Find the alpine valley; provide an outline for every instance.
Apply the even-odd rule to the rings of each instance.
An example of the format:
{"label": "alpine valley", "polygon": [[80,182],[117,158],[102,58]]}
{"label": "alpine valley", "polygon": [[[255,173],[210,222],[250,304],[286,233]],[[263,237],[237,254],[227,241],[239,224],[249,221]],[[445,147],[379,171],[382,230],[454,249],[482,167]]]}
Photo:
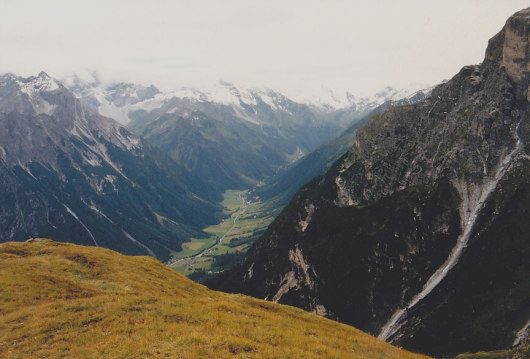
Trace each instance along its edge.
{"label": "alpine valley", "polygon": [[353,146],[325,174],[304,186],[249,251],[242,264],[206,283],[212,288],[243,293],[276,302],[292,305],[350,324],[399,346],[440,357],[451,357],[458,353],[497,350],[479,357],[508,357],[527,358],[530,311],[530,61],[529,33],[530,9],[525,9],[509,18],[504,28],[489,41],[483,64],[464,67],[450,80],[434,88],[430,96],[417,104],[393,107],[372,117],[357,132]]}
{"label": "alpine valley", "polygon": [[[157,88],[123,83],[105,85],[96,80],[84,82],[75,76],[64,80],[68,88],[42,71],[37,77],[24,78],[9,74],[0,76],[0,121],[4,130],[0,135],[1,194],[0,241],[17,241],[36,236],[65,240],[76,238],[75,243],[107,247],[126,254],[149,254],[165,262],[181,251],[183,242],[214,239],[202,229],[222,222],[230,213],[223,213],[220,204],[224,191],[249,189],[266,180],[271,181],[283,167],[296,161],[353,123],[354,127],[371,109],[405,93],[388,88],[369,99],[361,99],[354,103],[351,95],[342,103],[313,106],[297,103],[272,90],[240,90],[226,83],[220,83],[212,94],[188,89],[162,94]],[[342,146],[330,145],[334,149],[324,160],[312,161],[322,172],[299,172],[289,191],[279,187],[263,195],[267,198],[282,198],[267,208],[275,213],[286,203],[285,199],[315,175],[320,174],[343,152],[345,141],[334,141]],[[131,131],[144,135],[146,141]],[[237,250],[248,249],[247,244]]]}
{"label": "alpine valley", "polygon": [[399,358],[530,359],[530,7],[509,18],[501,31],[490,40],[482,63],[463,67],[453,78],[432,88],[416,92],[386,88],[368,98],[328,91],[322,96],[307,100],[294,99],[272,89],[239,87],[226,81],[204,89],[188,88],[164,92],[152,85],[101,82],[95,73],[82,79],[75,75],[57,80],[42,72],[36,76],[0,75],[0,358]]}
{"label": "alpine valley", "polygon": [[[202,228],[222,221],[219,190],[205,182],[198,171],[190,171],[113,119],[102,116],[92,107],[84,104],[58,81],[41,72],[37,77],[24,78],[9,74],[0,76],[0,234],[0,262],[0,357],[13,358],[173,357],[192,358],[205,357],[304,358],[334,357],[369,358],[427,358],[398,348],[356,329],[298,309],[247,297],[216,292],[190,281],[152,257],[165,261],[182,249],[183,242],[208,237]],[[137,257],[127,257],[98,246],[105,247]],[[52,237],[56,242],[36,237]]]}

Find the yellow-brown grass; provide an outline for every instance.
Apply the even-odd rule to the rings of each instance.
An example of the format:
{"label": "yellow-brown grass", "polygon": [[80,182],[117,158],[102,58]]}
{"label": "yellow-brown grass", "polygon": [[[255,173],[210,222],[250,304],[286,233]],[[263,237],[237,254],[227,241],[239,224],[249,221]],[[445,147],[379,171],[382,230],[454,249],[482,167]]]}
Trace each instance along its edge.
{"label": "yellow-brown grass", "polygon": [[150,257],[128,257],[103,248],[85,247],[44,240],[22,243],[7,243],[0,245],[0,358],[9,358],[256,358],[425,358],[394,347],[351,327],[337,323],[297,309],[239,295],[233,295],[212,291],[187,279]]}

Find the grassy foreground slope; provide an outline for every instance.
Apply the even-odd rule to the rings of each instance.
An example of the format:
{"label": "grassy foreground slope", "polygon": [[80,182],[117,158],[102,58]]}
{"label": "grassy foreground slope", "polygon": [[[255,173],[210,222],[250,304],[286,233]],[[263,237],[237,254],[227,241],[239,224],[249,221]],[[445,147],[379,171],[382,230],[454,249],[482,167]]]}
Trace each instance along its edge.
{"label": "grassy foreground slope", "polygon": [[80,246],[46,240],[35,240],[30,242],[17,243],[11,242],[0,245],[0,357],[5,358],[198,358],[202,357],[221,358],[243,357],[284,358],[424,358],[389,345],[354,328],[290,307],[267,302],[240,295],[233,295],[212,291],[187,279],[150,257],[128,257],[106,249]]}

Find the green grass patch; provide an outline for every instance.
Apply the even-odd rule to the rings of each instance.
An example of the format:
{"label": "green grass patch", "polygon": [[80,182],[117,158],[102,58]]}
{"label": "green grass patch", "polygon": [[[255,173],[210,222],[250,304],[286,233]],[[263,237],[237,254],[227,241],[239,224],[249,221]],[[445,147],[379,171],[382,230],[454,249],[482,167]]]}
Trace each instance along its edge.
{"label": "green grass patch", "polygon": [[182,251],[178,252],[173,252],[173,258],[183,258],[191,256],[201,252],[205,249],[210,247],[215,244],[217,237],[213,237],[200,239],[191,239],[190,242],[186,242],[182,244]]}
{"label": "green grass patch", "polygon": [[[209,233],[212,237],[205,239],[194,239],[182,245],[183,251],[173,253],[173,258],[179,259],[196,255],[215,244],[217,238],[221,240],[210,253],[192,260],[181,261],[169,265],[176,271],[191,278],[204,277],[201,273],[207,273],[211,271],[228,270],[235,262],[222,260],[216,262],[225,264],[213,267],[217,256],[233,255],[237,253],[244,254],[266,229],[273,219],[268,204],[257,201],[253,202],[247,201],[248,191],[227,190],[223,195],[222,205],[225,212],[229,217],[214,225],[204,228],[204,232]],[[195,274],[195,270],[202,272]]]}

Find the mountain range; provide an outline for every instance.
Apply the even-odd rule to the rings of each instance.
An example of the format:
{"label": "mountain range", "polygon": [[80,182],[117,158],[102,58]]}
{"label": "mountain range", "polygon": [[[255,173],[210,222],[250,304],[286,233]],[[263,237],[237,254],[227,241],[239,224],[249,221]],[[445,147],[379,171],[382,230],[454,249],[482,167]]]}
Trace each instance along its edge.
{"label": "mountain range", "polygon": [[[215,98],[196,91],[164,94],[153,86],[148,87],[122,83],[105,86],[98,82],[86,83],[74,78],[66,81],[68,88],[42,71],[37,77],[24,78],[7,74],[0,76],[0,120],[5,131],[0,134],[0,156],[3,208],[0,218],[1,241],[24,240],[33,236],[45,236],[60,240],[76,237],[76,243],[102,246],[130,254],[151,254],[164,261],[180,250],[182,242],[209,236],[200,229],[219,222],[223,216],[219,204],[226,189],[246,189],[274,176],[280,169],[332,137],[361,115],[354,107],[332,111],[300,104],[272,91],[243,91],[225,83],[220,87],[226,91],[224,103],[219,93]],[[128,126],[103,116],[99,112],[114,116]],[[294,186],[310,179],[310,171]]]}
{"label": "mountain range", "polygon": [[[406,96],[388,87],[371,98],[358,98],[349,93],[305,103],[268,89],[244,89],[223,81],[210,91],[187,88],[171,92],[129,83],[108,84],[71,77],[62,83],[44,73],[26,78],[10,74],[0,75],[0,243],[0,263],[0,357],[321,357],[420,358],[395,346],[436,357],[524,359],[530,357],[530,44],[530,7],[513,15],[488,44],[483,63],[463,67],[453,78],[431,89]],[[162,263],[172,258],[179,263],[214,262],[216,274],[201,268],[208,287],[234,294],[216,292],[187,280]],[[255,218],[263,211],[274,214],[267,204],[283,210],[258,239],[252,228],[269,224]],[[241,262],[228,271],[222,266],[240,259],[250,242],[254,243]],[[218,260],[207,256],[222,246]]]}
{"label": "mountain range", "polygon": [[252,89],[240,88],[230,83],[222,82],[206,90],[187,88],[163,93],[153,86],[147,87],[128,83],[106,84],[100,82],[95,74],[92,81],[82,81],[76,76],[65,79],[67,85],[82,102],[107,116],[115,118],[131,130],[168,153],[174,160],[192,172],[219,192],[229,189],[244,189],[253,187],[262,181],[273,177],[279,170],[306,155],[337,136],[376,107],[389,100],[405,97],[406,92],[387,88],[369,98],[356,98],[347,92],[340,101],[331,92],[328,102],[304,103],[297,102],[276,91],[268,89]]}
{"label": "mountain range", "polygon": [[35,236],[45,236],[61,240],[74,239],[76,243],[108,247],[128,254],[149,254],[166,260],[172,251],[178,251],[182,242],[193,236],[206,236],[201,230],[206,225],[217,222],[221,216],[217,195],[206,185],[163,153],[112,119],[106,118],[85,106],[62,84],[42,72],[36,77],[23,78],[8,74],[0,77],[0,156],[0,241],[19,241]]}
{"label": "mountain range", "polygon": [[372,117],[357,131],[354,144],[325,174],[304,186],[249,251],[240,265],[207,283],[211,288],[243,293],[276,302],[297,306],[360,328],[385,340],[412,350],[445,357],[468,351],[507,349],[528,335],[530,312],[530,248],[529,244],[530,148],[530,57],[528,35],[530,8],[513,15],[501,31],[489,41],[483,64],[465,67],[450,80],[434,88],[430,96],[417,104],[393,107]]}

